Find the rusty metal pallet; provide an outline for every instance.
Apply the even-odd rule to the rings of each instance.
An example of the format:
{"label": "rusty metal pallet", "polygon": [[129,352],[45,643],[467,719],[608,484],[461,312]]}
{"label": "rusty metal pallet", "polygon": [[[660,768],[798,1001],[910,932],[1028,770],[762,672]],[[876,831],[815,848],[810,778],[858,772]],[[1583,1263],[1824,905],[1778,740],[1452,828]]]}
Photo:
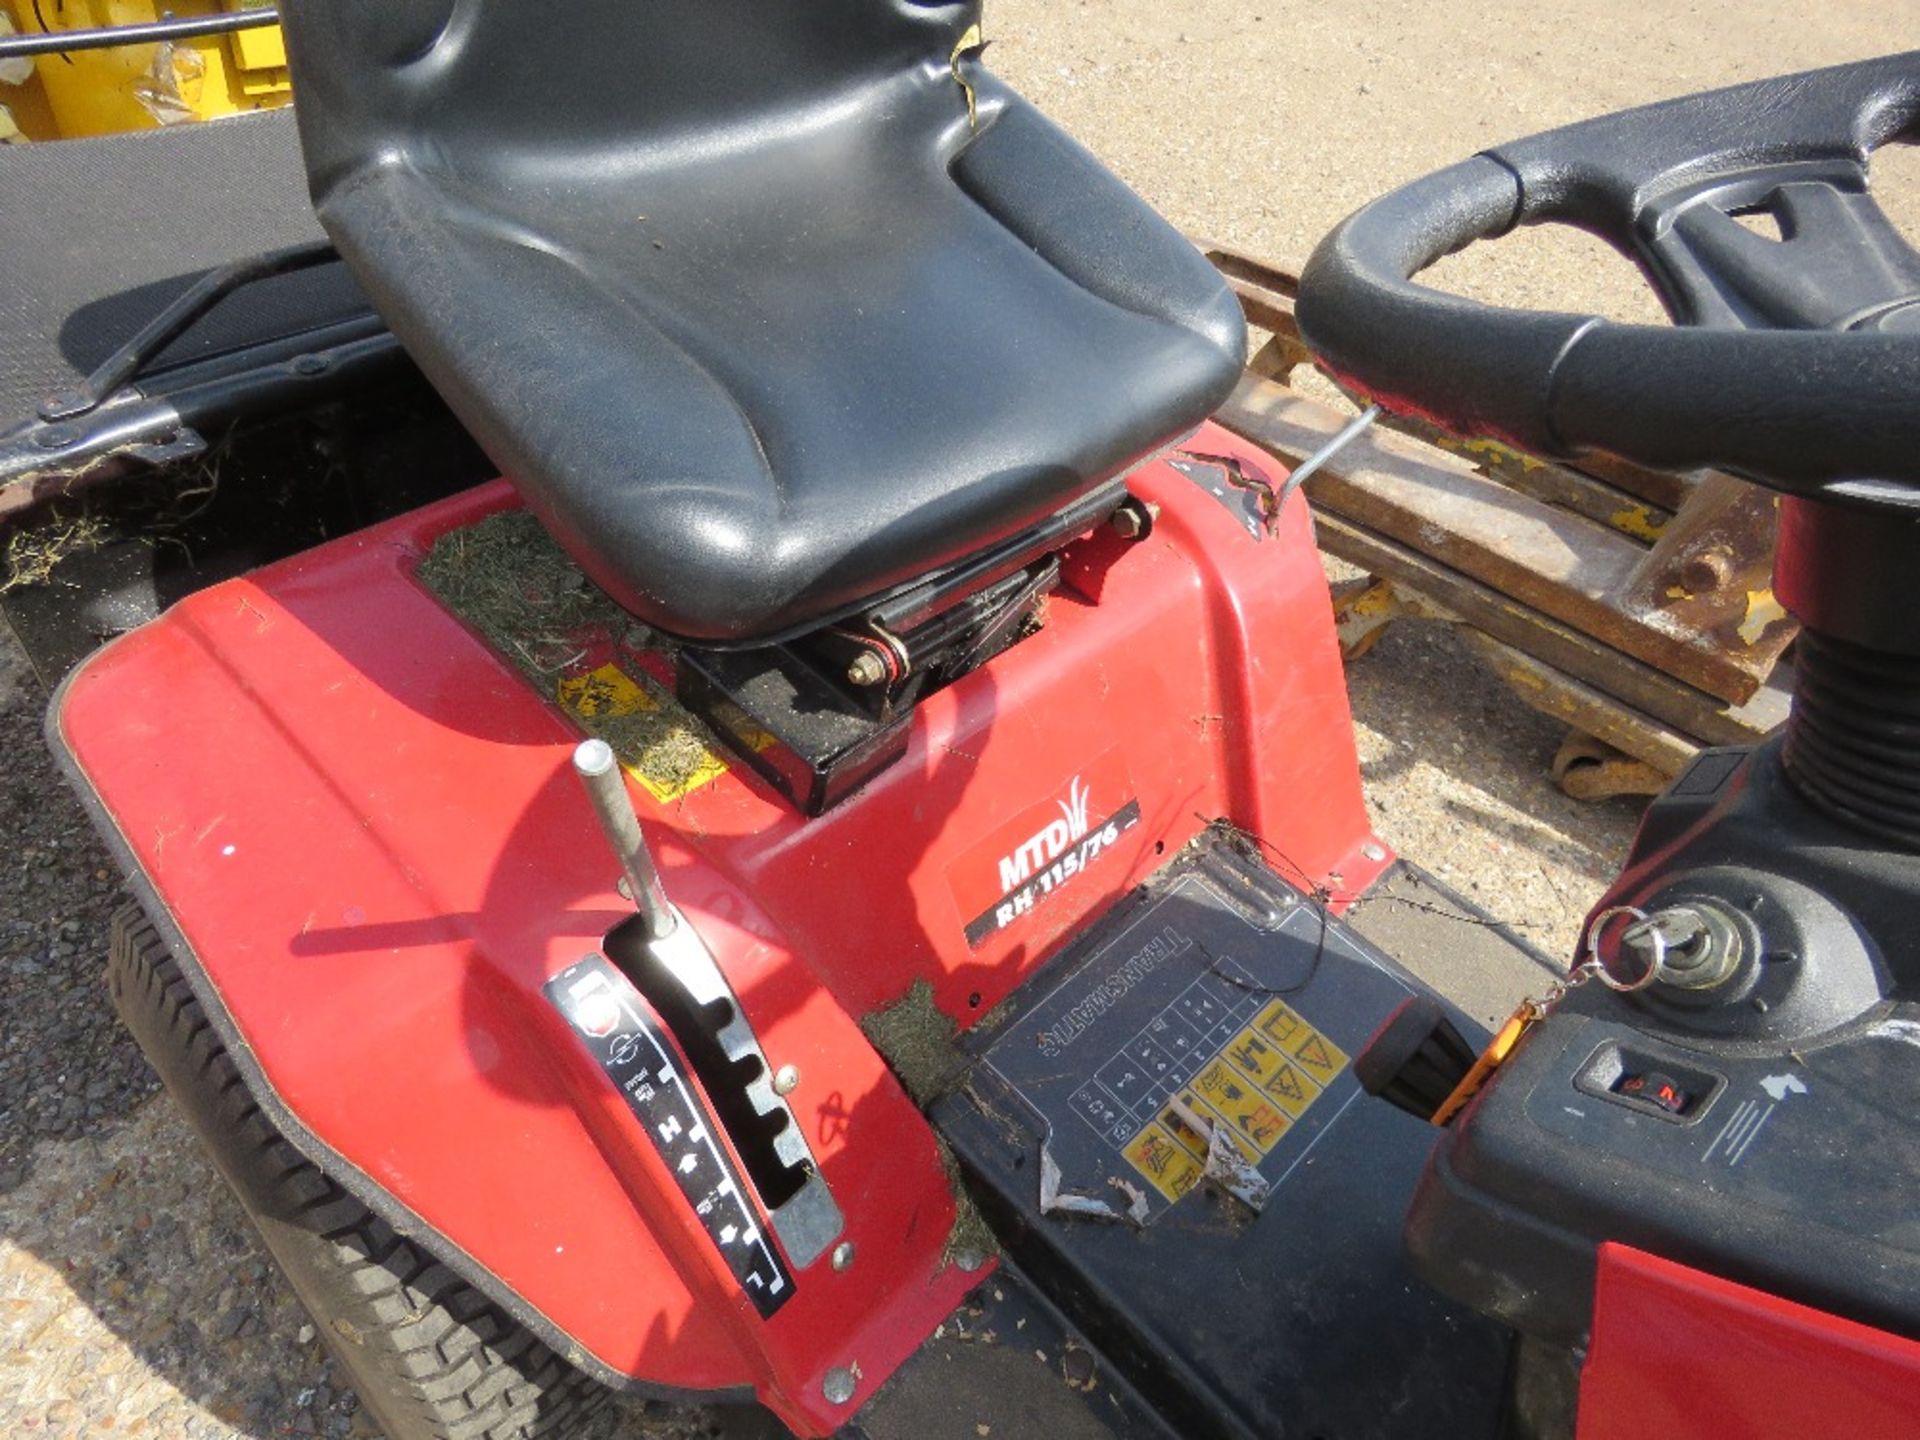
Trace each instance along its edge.
{"label": "rusty metal pallet", "polygon": [[[1344,645],[1357,655],[1385,623],[1404,617],[1440,620],[1460,627],[1494,670],[1527,703],[1570,724],[1573,738],[1556,765],[1556,778],[1573,794],[1652,793],[1706,745],[1752,743],[1784,721],[1790,686],[1781,659],[1798,630],[1770,590],[1777,503],[1768,492],[1716,471],[1674,476],[1599,457],[1571,467],[1488,441],[1461,439],[1418,419],[1392,416],[1347,448],[1307,483],[1322,548],[1374,578],[1336,591]],[[1312,363],[1294,319],[1295,271],[1212,246],[1207,253],[1233,285],[1252,323],[1271,333],[1218,418],[1229,428],[1294,464],[1320,448],[1350,417],[1286,383],[1300,366]]]}

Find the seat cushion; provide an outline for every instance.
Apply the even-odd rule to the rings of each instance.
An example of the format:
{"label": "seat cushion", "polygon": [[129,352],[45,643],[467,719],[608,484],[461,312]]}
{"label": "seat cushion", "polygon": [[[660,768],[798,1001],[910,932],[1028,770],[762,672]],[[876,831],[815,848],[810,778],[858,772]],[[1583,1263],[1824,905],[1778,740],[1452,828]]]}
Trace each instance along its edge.
{"label": "seat cushion", "polygon": [[[812,626],[1027,528],[1190,429],[1224,397],[1240,370],[1245,332],[1232,297],[1198,253],[1078,146],[976,66],[977,130],[948,58],[974,7],[891,0],[580,1],[559,26],[510,3],[468,4],[365,87],[333,83],[329,65],[348,63],[359,0],[303,0],[288,11],[303,130],[322,220],[402,341],[535,511],[597,581],[639,616],[673,634],[743,644]],[[635,60],[620,89],[567,100],[514,78],[528,59],[503,43],[509,31],[546,50],[592,43]],[[652,110],[645,100],[657,39],[710,82],[694,96],[663,79]],[[579,104],[577,122],[514,108]],[[492,100],[467,94],[475,67],[492,81]],[[783,60],[777,85],[751,69]]]}

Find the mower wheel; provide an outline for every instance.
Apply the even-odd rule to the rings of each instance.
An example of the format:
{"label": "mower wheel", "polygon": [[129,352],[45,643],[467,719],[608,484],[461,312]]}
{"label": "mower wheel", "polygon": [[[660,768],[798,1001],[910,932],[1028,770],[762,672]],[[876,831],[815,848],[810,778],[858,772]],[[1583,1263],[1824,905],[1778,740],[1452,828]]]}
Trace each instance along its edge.
{"label": "mower wheel", "polygon": [[117,1010],[203,1143],[388,1440],[517,1440],[570,1433],[612,1393],[564,1360],[510,1316],[363,1205],[288,1142],[256,1102],[156,928],[131,904],[112,921],[108,982]]}

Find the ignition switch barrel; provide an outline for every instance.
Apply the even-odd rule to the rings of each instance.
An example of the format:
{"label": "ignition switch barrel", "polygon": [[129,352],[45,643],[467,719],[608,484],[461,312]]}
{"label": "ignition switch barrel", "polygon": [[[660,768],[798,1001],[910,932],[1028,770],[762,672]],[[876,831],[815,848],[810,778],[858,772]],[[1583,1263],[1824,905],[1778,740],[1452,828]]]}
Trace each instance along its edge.
{"label": "ignition switch barrel", "polygon": [[1642,975],[1651,974],[1657,982],[1692,991],[1710,990],[1727,982],[1738,970],[1742,952],[1738,929],[1704,905],[1690,903],[1667,906],[1633,922],[1621,934],[1621,949],[1639,961]]}

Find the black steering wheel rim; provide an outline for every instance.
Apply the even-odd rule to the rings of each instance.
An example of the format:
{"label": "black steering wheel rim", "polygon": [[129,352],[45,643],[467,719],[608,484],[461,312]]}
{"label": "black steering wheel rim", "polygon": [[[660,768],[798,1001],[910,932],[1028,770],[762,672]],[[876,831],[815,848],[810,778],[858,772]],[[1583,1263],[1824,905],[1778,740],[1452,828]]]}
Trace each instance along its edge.
{"label": "black steering wheel rim", "polygon": [[[1317,248],[1302,276],[1297,313],[1304,339],[1337,375],[1392,408],[1560,458],[1600,449],[1656,468],[1724,467],[1786,492],[1862,505],[1920,511],[1920,257],[1879,211],[1868,186],[1869,155],[1883,143],[1920,140],[1920,51],[1734,87],[1606,116],[1491,149],[1376,200],[1345,220]],[[1503,309],[1414,284],[1413,277],[1445,255],[1529,223],[1567,223],[1599,235],[1634,260],[1677,322],[1671,327],[1619,324],[1590,315]],[[1751,233],[1731,217],[1763,207],[1781,218],[1782,240]]]}

